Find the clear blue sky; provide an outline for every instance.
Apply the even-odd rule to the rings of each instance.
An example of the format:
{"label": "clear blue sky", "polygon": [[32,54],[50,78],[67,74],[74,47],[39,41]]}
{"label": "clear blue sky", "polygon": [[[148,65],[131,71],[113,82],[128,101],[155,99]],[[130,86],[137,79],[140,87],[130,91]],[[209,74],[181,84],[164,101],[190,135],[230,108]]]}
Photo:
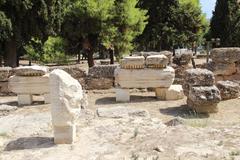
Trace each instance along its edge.
{"label": "clear blue sky", "polygon": [[207,18],[210,19],[212,16],[212,11],[214,10],[215,6],[216,0],[200,0],[202,7],[203,12],[207,14]]}

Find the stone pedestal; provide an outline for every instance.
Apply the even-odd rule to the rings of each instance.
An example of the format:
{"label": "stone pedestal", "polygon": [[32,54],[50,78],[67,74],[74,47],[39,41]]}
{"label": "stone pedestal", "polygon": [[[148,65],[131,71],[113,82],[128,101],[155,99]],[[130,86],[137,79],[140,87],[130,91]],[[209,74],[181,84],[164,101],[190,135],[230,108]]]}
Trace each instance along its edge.
{"label": "stone pedestal", "polygon": [[169,88],[156,88],[155,90],[155,94],[158,99],[162,100],[166,100],[166,93],[168,89]]}
{"label": "stone pedestal", "polygon": [[76,137],[76,127],[74,123],[73,125],[69,126],[54,126],[54,143],[57,144],[72,144],[74,141]]}
{"label": "stone pedestal", "polygon": [[170,88],[167,89],[166,94],[166,100],[179,100],[184,98],[184,95],[182,85],[171,85]]}
{"label": "stone pedestal", "polygon": [[18,94],[18,104],[21,105],[28,105],[32,104],[33,98],[32,100],[32,95],[30,94]]}
{"label": "stone pedestal", "polygon": [[87,104],[85,100],[86,98],[83,93],[82,87],[77,80],[74,79],[67,73],[65,71],[56,69],[50,73],[50,87],[51,107],[52,123],[54,131],[54,142],[57,144],[70,144],[74,142],[76,135],[76,129],[75,122],[76,118],[80,115],[81,109],[81,108],[86,107]]}
{"label": "stone pedestal", "polygon": [[129,102],[130,100],[130,94],[129,89],[115,89],[116,95],[116,101],[119,102]]}
{"label": "stone pedestal", "polygon": [[51,101],[50,94],[49,93],[42,95],[44,96],[44,100],[45,104],[49,104]]}

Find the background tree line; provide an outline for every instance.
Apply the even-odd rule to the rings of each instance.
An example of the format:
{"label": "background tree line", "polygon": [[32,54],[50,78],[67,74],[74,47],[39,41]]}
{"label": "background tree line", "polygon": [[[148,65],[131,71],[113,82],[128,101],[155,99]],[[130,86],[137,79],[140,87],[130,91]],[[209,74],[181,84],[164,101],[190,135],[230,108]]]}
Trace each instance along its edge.
{"label": "background tree line", "polygon": [[30,60],[39,60],[46,63],[59,61],[59,63],[67,60],[69,55],[75,55],[86,54],[90,68],[94,65],[93,54],[103,50],[109,53],[112,60],[114,55],[118,58],[125,54],[129,54],[133,50],[157,51],[164,50],[172,50],[178,47],[192,47],[203,43],[205,38],[220,37],[224,46],[237,46],[239,42],[239,6],[236,0],[218,0],[214,14],[211,20],[211,27],[209,30],[209,22],[206,17],[202,12],[199,0],[101,0],[0,0],[0,63],[4,59],[5,65],[14,67],[18,65],[20,56],[27,55]]}

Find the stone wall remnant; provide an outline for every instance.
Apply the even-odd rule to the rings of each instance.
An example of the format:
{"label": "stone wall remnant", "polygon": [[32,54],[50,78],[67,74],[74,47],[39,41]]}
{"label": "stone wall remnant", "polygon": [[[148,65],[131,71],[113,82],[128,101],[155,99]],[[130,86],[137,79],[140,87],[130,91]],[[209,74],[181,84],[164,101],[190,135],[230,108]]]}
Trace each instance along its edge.
{"label": "stone wall remnant", "polygon": [[234,99],[239,97],[240,95],[240,88],[239,84],[231,81],[218,81],[216,85],[217,85],[217,86],[220,91],[222,99],[225,100]]}

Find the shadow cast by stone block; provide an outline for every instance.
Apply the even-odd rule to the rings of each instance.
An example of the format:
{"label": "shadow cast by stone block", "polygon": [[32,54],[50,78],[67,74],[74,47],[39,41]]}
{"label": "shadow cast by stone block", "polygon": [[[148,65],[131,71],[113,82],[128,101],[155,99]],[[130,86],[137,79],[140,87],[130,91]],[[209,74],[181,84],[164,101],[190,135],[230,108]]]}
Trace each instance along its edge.
{"label": "shadow cast by stone block", "polygon": [[163,109],[160,109],[160,113],[167,115],[170,115],[176,117],[180,117],[186,119],[200,119],[209,118],[209,114],[196,113],[195,111],[191,109],[186,105],[180,105],[182,106],[172,107],[167,108]]}
{"label": "shadow cast by stone block", "polygon": [[33,103],[29,105],[19,105],[17,101],[10,101],[12,102],[0,103],[0,105],[3,105],[16,106],[17,106],[21,108],[22,107],[26,106],[30,106],[34,105],[35,106],[43,105],[46,103],[43,101],[33,101]]}
{"label": "shadow cast by stone block", "polygon": [[160,101],[154,96],[143,96],[131,95],[130,98],[130,102],[116,102],[116,98],[114,97],[107,97],[101,98],[96,100],[95,103],[97,105],[103,105],[116,104],[131,103],[136,103],[147,102],[151,102]]}
{"label": "shadow cast by stone block", "polygon": [[27,137],[25,138],[20,138],[16,140],[9,142],[6,146],[4,150],[5,151],[21,150],[30,149],[45,148],[49,148],[55,145],[54,143],[54,139],[49,137]]}

